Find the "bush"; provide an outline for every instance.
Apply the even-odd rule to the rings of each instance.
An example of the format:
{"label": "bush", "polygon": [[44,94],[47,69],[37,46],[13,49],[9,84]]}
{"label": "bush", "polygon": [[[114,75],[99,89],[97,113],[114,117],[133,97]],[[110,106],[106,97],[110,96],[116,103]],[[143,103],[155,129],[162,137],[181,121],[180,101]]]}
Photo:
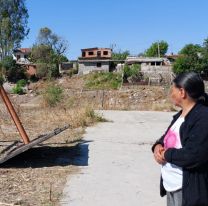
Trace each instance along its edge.
{"label": "bush", "polygon": [[93,108],[87,107],[86,110],[85,114],[88,119],[89,117],[91,121],[94,122],[107,122],[107,120],[102,116],[96,113]]}
{"label": "bush", "polygon": [[21,87],[25,87],[27,83],[27,80],[23,79],[22,79],[18,81],[17,84],[17,85]]}
{"label": "bush", "polygon": [[133,64],[132,66],[128,66],[126,63],[124,66],[124,78],[127,79],[129,77],[134,77],[135,76],[140,72],[141,66],[137,64]]}
{"label": "bush", "polygon": [[14,61],[12,57],[8,56],[3,59],[1,63],[6,77],[10,82],[14,82],[14,83],[21,79],[26,79],[25,71],[24,68],[23,68]]}
{"label": "bush", "polygon": [[38,64],[37,65],[37,77],[40,78],[46,77],[46,76],[48,72],[48,67],[46,63],[40,63]]}
{"label": "bush", "polygon": [[18,81],[16,85],[12,90],[13,93],[21,95],[25,93],[23,87],[25,87],[27,83],[27,80],[22,79]]}
{"label": "bush", "polygon": [[40,78],[46,78],[51,79],[53,77],[58,77],[59,75],[59,71],[57,66],[55,65],[57,64],[38,63],[40,64],[37,64],[37,77]]}
{"label": "bush", "polygon": [[52,84],[52,85],[50,84],[45,90],[43,94],[44,99],[45,101],[48,106],[53,107],[55,106],[60,102],[63,97],[63,89],[60,87]]}
{"label": "bush", "polygon": [[100,73],[93,73],[86,76],[85,81],[86,81],[85,86],[89,89],[117,89],[121,86],[122,80],[122,75],[119,73],[106,72],[102,72]]}
{"label": "bush", "polygon": [[21,86],[17,85],[12,89],[12,92],[15,94],[19,94],[20,95],[24,94],[23,88]]}

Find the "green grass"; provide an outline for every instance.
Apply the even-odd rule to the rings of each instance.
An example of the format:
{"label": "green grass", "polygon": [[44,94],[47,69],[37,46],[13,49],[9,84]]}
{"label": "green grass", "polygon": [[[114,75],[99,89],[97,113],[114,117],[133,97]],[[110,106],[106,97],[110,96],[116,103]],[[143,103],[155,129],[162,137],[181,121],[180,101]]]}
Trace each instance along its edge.
{"label": "green grass", "polygon": [[88,89],[117,89],[121,86],[122,82],[122,75],[118,73],[104,72],[100,73],[93,73],[86,76],[84,80],[85,80],[85,87]]}

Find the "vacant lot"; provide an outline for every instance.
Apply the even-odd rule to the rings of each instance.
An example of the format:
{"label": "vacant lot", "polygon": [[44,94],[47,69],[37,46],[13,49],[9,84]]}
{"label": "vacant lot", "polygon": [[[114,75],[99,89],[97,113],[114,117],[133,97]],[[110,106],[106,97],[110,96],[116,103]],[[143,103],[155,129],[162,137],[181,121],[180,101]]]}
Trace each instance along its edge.
{"label": "vacant lot", "polygon": [[[11,99],[18,113],[26,131],[30,139],[31,140],[41,135],[54,130],[55,128],[62,127],[67,124],[71,124],[71,127],[60,134],[16,157],[1,165],[0,172],[0,177],[1,181],[0,188],[0,203],[8,203],[12,205],[57,205],[67,176],[78,171],[75,159],[79,157],[79,147],[85,127],[92,124],[97,121],[102,120],[102,118],[99,119],[91,108],[87,107],[69,109],[60,107],[58,106],[53,108],[45,107],[44,108],[41,100],[37,101],[37,97],[33,99],[22,96],[12,96]],[[4,105],[1,102],[0,107],[0,151],[1,151],[16,141],[21,140],[17,131]]]}
{"label": "vacant lot", "polygon": [[[80,144],[86,127],[100,121],[104,121],[103,118],[95,114],[93,109],[114,109],[131,110],[135,109],[146,110],[163,110],[168,111],[172,109],[166,99],[167,89],[160,87],[146,87],[142,86],[134,88],[123,88],[119,90],[85,90],[82,79],[74,78],[63,78],[56,81],[55,84],[61,86],[64,90],[64,97],[60,103],[54,107],[48,107],[45,103],[41,93],[47,83],[41,82],[31,85],[30,92],[26,95],[19,96],[17,95],[11,95],[10,97],[30,139],[32,140],[38,136],[54,130],[55,128],[64,126],[66,124],[72,125],[69,129],[32,149],[12,159],[4,164],[0,168],[0,177],[1,181],[0,188],[0,202],[15,205],[58,205],[67,176],[79,172],[77,159],[79,159],[80,153]],[[0,151],[11,144],[15,141],[20,139],[19,135],[4,105],[0,99]]]}

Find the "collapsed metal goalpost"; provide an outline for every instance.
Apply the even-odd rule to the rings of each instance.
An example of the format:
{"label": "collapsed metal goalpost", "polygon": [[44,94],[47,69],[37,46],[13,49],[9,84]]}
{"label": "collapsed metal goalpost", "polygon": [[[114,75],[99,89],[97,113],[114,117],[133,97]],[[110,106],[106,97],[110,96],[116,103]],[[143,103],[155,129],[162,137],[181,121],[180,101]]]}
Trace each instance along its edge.
{"label": "collapsed metal goalpost", "polygon": [[0,164],[1,164],[12,158],[17,155],[26,151],[36,145],[37,145],[50,138],[57,135],[65,130],[69,128],[69,125],[65,125],[65,126],[61,128],[57,128],[53,130],[53,131],[46,134],[40,135],[36,138],[31,141],[30,140],[18,116],[6,92],[3,86],[3,85],[0,84],[0,95],[10,115],[14,122],[19,133],[21,138],[22,138],[23,142],[19,141],[15,141],[15,142],[4,149],[0,154]]}

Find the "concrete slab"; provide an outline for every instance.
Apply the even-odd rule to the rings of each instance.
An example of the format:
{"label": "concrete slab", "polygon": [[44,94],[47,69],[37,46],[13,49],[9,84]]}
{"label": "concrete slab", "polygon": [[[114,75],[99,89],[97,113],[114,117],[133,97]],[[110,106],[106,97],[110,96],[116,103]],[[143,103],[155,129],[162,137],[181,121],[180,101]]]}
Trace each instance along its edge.
{"label": "concrete slab", "polygon": [[[81,166],[81,172],[80,173],[68,178],[61,201],[61,205],[66,206],[105,206],[109,205],[120,206],[132,206],[145,205],[152,206],[165,205],[166,199],[159,196],[159,188],[160,166],[153,160],[153,156],[151,150],[151,145],[156,139],[160,137],[170,122],[174,113],[156,112],[122,111],[100,111],[106,118],[112,122],[101,123],[93,127],[89,127],[84,137],[86,141],[83,153],[83,161],[85,166]],[[82,159],[79,159],[81,165]]]}

